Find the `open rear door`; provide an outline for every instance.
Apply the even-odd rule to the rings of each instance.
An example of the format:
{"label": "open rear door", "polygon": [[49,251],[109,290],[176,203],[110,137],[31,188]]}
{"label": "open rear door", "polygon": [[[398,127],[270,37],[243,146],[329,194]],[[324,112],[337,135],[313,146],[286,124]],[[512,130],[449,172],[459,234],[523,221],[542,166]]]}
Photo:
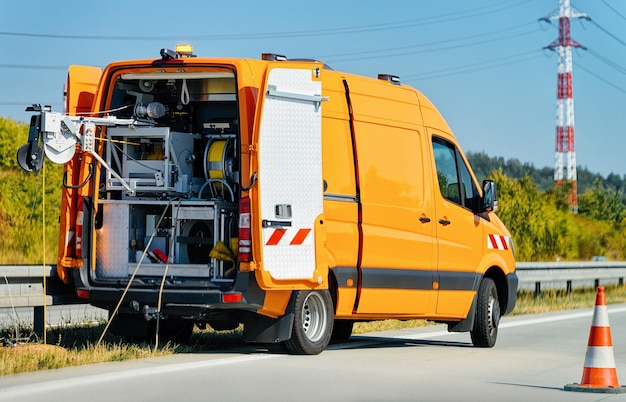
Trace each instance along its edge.
{"label": "open rear door", "polygon": [[66,91],[65,113],[74,116],[91,112],[94,97],[103,71],[97,67],[71,65],[68,69],[68,75]]}
{"label": "open rear door", "polygon": [[[65,283],[69,283],[71,276],[67,273],[67,268],[76,268],[82,266],[82,251],[76,249],[76,228],[77,216],[82,219],[82,210],[78,214],[78,210],[82,203],[78,203],[79,193],[91,190],[91,186],[84,186],[80,189],[71,186],[85,182],[86,178],[91,177],[91,169],[85,169],[91,162],[91,156],[86,156],[80,160],[78,151],[71,160],[64,166],[64,182],[68,185],[63,187],[60,218],[59,249],[57,268],[58,275]],[[96,67],[71,65],[68,69],[68,77],[65,92],[65,113],[69,115],[87,115],[91,112],[94,99],[102,73],[101,69]]]}
{"label": "open rear door", "polygon": [[257,113],[255,129],[256,141],[258,145],[258,162],[257,205],[253,207],[256,227],[261,231],[260,255],[255,256],[259,267],[260,283],[262,287],[301,289],[326,286],[327,275],[323,206],[322,150],[321,111],[323,98],[321,76],[323,65],[308,63],[280,63],[280,66],[270,66],[267,71],[264,90]]}

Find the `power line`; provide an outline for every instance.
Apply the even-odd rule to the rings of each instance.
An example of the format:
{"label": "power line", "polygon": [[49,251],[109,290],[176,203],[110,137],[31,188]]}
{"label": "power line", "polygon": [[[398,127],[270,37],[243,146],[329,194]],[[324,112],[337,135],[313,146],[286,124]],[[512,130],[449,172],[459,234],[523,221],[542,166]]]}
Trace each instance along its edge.
{"label": "power line", "polygon": [[626,94],[626,89],[624,89],[620,87],[609,81],[603,77],[586,68],[578,63],[576,63],[577,68],[579,68],[585,71],[596,78],[602,81],[608,85],[616,89],[621,92]]}
{"label": "power line", "polygon": [[605,1],[607,0],[602,0],[603,3],[616,14],[623,19],[625,19],[626,21],[626,17],[613,7],[607,2]]}
{"label": "power line", "polygon": [[588,53],[595,57],[606,64],[613,68],[621,73],[626,75],[626,68],[623,67],[617,63],[611,60],[595,51],[591,49],[587,49]]}
{"label": "power line", "polygon": [[[29,102],[9,101],[0,101],[0,106],[21,106],[25,108],[32,105],[33,103],[34,102]],[[59,106],[63,104],[60,102],[39,102],[40,104],[45,105],[54,105]]]}
{"label": "power line", "polygon": [[[475,46],[496,41],[514,38],[534,33],[534,30],[529,30],[506,36],[502,36],[485,40],[442,47],[436,47],[428,49],[428,47],[449,43],[461,42],[465,42],[469,39],[483,37],[501,33],[514,31],[534,24],[533,22],[522,24],[508,28],[472,35],[464,37],[425,43],[414,45],[391,48],[338,54],[328,56],[318,56],[315,58],[329,62],[335,62],[352,61],[370,59],[385,57],[396,57],[409,55],[419,53],[424,53],[448,50],[464,47]],[[38,69],[61,70],[66,70],[68,66],[40,65],[16,64],[0,64],[0,68],[23,68]],[[416,50],[404,52],[396,52],[398,50],[414,49]],[[346,57],[354,55],[367,55],[362,57]]]}
{"label": "power line", "polygon": [[340,57],[364,55],[371,55],[375,53],[391,52],[401,50],[414,49],[449,43],[468,40],[469,39],[492,35],[516,30],[530,25],[534,25],[534,21],[530,23],[522,24],[515,26],[498,30],[472,35],[466,36],[462,38],[457,38],[424,43],[420,44],[383,49],[373,50],[369,50],[354,52],[317,56],[318,59],[322,60],[331,59],[334,57]]}
{"label": "power line", "polygon": [[30,69],[53,70],[67,70],[68,66],[67,65],[63,66],[59,65],[40,65],[18,64],[0,64],[0,68],[9,68]]}
{"label": "power line", "polygon": [[445,69],[436,69],[438,70],[422,73],[417,73],[405,76],[405,77],[419,77],[430,74],[442,72],[447,72],[451,71],[460,70],[470,67],[474,67],[486,65],[497,62],[502,62],[503,60],[507,60],[529,55],[534,53],[535,55],[537,52],[537,50],[532,50],[523,52],[511,55],[504,57],[500,57],[475,63],[469,64],[462,66],[458,66]]}
{"label": "power line", "polygon": [[265,39],[286,38],[348,34],[401,29],[419,26],[429,25],[482,16],[499,12],[513,8],[529,2],[531,0],[505,0],[495,5],[485,6],[467,10],[430,17],[384,23],[341,28],[295,31],[221,35],[184,35],[178,34],[174,36],[114,36],[92,35],[72,35],[1,31],[0,36],[6,36],[36,38],[57,39],[88,40],[101,40],[124,41],[132,40],[139,41],[164,41],[179,40],[184,37],[188,40],[242,40]]}
{"label": "power line", "polygon": [[517,34],[499,37],[486,40],[467,43],[442,47],[427,49],[393,53],[372,55],[353,58],[339,58],[335,59],[331,58],[327,59],[328,62],[340,62],[373,59],[384,57],[397,57],[420,53],[428,53],[449,50],[465,47],[476,46],[497,41],[514,38],[534,33],[534,31],[526,31]]}
{"label": "power line", "polygon": [[[422,73],[412,74],[401,77],[404,82],[414,82],[420,80],[426,80],[458,75],[495,68],[516,63],[537,59],[544,56],[539,55],[535,49],[530,51],[524,52],[508,56],[508,57],[489,60],[458,67],[454,67],[446,69],[440,69]],[[532,54],[536,55],[528,56]]]}
{"label": "power line", "polygon": [[594,20],[591,20],[591,23],[606,34],[621,44],[621,45],[626,46],[626,42],[621,39],[600,25]]}

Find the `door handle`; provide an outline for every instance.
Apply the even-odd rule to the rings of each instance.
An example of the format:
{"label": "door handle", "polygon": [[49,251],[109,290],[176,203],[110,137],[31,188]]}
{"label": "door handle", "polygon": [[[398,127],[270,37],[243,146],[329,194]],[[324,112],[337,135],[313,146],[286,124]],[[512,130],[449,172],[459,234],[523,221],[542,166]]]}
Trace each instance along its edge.
{"label": "door handle", "polygon": [[291,221],[282,221],[266,220],[262,220],[262,226],[263,228],[272,227],[289,227],[292,225]]}
{"label": "door handle", "polygon": [[421,223],[427,223],[431,221],[431,219],[427,217],[420,217],[419,220]]}
{"label": "door handle", "polygon": [[439,219],[438,222],[444,226],[446,226],[452,223],[449,220],[445,219]]}

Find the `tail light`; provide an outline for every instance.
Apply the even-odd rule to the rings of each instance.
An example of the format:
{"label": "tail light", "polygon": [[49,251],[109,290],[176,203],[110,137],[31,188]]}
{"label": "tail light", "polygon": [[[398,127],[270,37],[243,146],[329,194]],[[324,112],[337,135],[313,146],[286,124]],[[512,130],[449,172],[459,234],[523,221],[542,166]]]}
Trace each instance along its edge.
{"label": "tail light", "polygon": [[250,197],[245,197],[240,200],[239,211],[239,232],[238,255],[238,260],[241,262],[248,262],[252,261],[252,253],[251,224],[250,201]]}
{"label": "tail light", "polygon": [[89,299],[89,291],[84,289],[77,289],[76,292],[78,297],[84,299]]}
{"label": "tail light", "polygon": [[79,197],[77,201],[76,224],[75,255],[78,259],[82,257],[83,230],[84,212],[84,202],[83,197]]}
{"label": "tail light", "polygon": [[242,301],[243,297],[242,293],[236,292],[233,292],[229,293],[223,293],[222,295],[222,299],[223,303],[238,303]]}

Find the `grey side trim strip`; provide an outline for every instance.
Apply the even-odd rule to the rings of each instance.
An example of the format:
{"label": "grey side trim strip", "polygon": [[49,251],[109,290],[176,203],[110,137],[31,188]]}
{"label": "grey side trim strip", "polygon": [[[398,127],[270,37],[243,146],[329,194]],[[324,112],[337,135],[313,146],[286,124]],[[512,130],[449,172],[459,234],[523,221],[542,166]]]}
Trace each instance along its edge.
{"label": "grey side trim strip", "polygon": [[[477,290],[482,276],[473,272],[452,272],[429,270],[386,268],[370,268],[366,267],[362,269],[362,287],[365,289],[399,289],[422,290],[433,290],[433,281],[439,281],[439,291],[452,290]],[[357,276],[357,269],[346,267],[336,267],[331,269],[335,274],[340,287],[344,285],[348,279],[356,280]]]}
{"label": "grey side trim strip", "polygon": [[362,269],[362,287],[365,289],[399,289],[422,290],[432,290],[433,282],[436,277],[437,272],[429,270],[410,270],[386,268],[365,268]]}
{"label": "grey side trim strip", "polygon": [[472,272],[439,271],[439,290],[472,290],[477,291],[479,287],[482,275]]}
{"label": "grey side trim strip", "polygon": [[345,287],[348,280],[352,280],[355,286],[356,286],[358,279],[358,273],[356,267],[335,267],[330,269],[334,273],[339,287]]}

